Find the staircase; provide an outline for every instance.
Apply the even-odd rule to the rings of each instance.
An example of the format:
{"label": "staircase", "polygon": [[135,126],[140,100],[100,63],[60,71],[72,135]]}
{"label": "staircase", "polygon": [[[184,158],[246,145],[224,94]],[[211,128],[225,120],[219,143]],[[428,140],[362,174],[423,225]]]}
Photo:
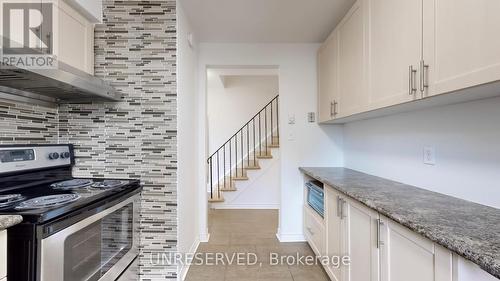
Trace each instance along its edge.
{"label": "staircase", "polygon": [[246,123],[207,159],[208,169],[208,173],[207,182],[209,195],[208,200],[213,203],[220,202],[224,202],[224,193],[237,191],[238,182],[250,180],[248,171],[261,169],[259,162],[268,160],[273,158],[271,150],[279,148],[279,95],[277,95]]}

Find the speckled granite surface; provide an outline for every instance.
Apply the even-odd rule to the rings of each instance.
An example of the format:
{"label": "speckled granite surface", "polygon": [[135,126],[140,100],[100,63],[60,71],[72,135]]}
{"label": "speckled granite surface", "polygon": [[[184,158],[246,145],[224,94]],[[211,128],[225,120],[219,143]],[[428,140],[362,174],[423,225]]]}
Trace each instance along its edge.
{"label": "speckled granite surface", "polygon": [[22,222],[22,217],[18,215],[0,215],[0,230],[3,230]]}
{"label": "speckled granite surface", "polygon": [[302,172],[326,184],[376,210],[382,214],[419,233],[433,241],[453,251],[467,259],[477,264],[486,271],[500,279],[500,209],[489,207],[453,197],[366,174],[345,168],[299,168]]}

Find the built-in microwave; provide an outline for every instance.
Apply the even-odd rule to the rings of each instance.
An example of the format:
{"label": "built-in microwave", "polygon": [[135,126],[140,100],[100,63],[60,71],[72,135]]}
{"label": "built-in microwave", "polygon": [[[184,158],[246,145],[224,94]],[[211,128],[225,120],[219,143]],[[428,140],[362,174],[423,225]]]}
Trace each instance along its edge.
{"label": "built-in microwave", "polygon": [[314,210],[322,217],[324,217],[324,193],[323,184],[317,181],[310,181],[306,183],[307,193],[307,204]]}

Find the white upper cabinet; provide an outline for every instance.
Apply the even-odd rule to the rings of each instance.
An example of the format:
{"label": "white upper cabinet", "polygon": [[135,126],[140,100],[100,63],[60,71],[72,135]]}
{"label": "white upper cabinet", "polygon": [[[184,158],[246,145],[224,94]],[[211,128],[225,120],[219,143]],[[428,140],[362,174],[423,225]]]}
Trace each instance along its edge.
{"label": "white upper cabinet", "polygon": [[[331,68],[324,65],[319,67],[320,95],[326,93],[328,89],[333,88],[338,90],[333,116],[329,118],[326,114],[331,105],[331,97],[319,98],[320,122],[341,123],[423,108],[430,106],[443,105],[500,95],[500,18],[497,13],[500,9],[500,0],[358,0],[335,29],[338,42],[338,50],[334,50],[337,63],[335,67],[337,74],[329,84],[324,81],[325,77],[331,77]],[[426,100],[425,98],[445,93],[461,92],[461,94],[443,96],[442,98]],[[322,48],[321,57],[328,57],[328,48]],[[415,100],[423,100],[418,103],[411,102]],[[395,107],[401,104],[407,105]]]}
{"label": "white upper cabinet", "polygon": [[340,100],[338,104],[338,117],[342,117],[354,114],[366,110],[368,103],[368,97],[366,94],[366,73],[365,69],[366,61],[365,27],[366,27],[365,20],[366,0],[358,0],[337,27],[338,31],[339,48],[338,85]]}
{"label": "white upper cabinet", "polygon": [[56,33],[54,51],[57,56],[59,61],[90,74],[94,74],[94,25],[73,8],[63,1],[59,1],[58,5],[58,32]]}
{"label": "white upper cabinet", "polygon": [[375,0],[368,2],[369,28],[368,34],[369,54],[369,82],[370,108],[375,109],[411,101],[419,97],[417,87],[417,72],[422,54],[421,40],[422,36],[422,0]]}
{"label": "white upper cabinet", "polygon": [[428,70],[429,96],[453,91],[495,81],[500,80],[500,0],[424,0],[424,59],[429,66]]}
{"label": "white upper cabinet", "polygon": [[68,4],[75,8],[78,12],[85,16],[88,20],[94,23],[102,23],[103,15],[103,5],[102,0],[65,0]]}
{"label": "white upper cabinet", "polygon": [[318,100],[319,122],[324,122],[335,118],[336,110],[339,101],[338,90],[338,37],[337,32],[333,32],[327,40],[321,47],[318,53]]}

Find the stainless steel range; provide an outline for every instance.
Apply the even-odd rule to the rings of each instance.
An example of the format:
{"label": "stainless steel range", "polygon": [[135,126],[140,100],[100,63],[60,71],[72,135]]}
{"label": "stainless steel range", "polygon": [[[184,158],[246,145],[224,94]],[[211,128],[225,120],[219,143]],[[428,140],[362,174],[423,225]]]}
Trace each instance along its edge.
{"label": "stainless steel range", "polygon": [[116,280],[138,256],[138,225],[141,187],[138,180],[122,179],[110,179],[72,178],[71,169],[74,163],[73,145],[17,145],[15,146],[0,146],[0,214],[18,214],[23,216],[23,223],[8,229],[8,280],[25,281],[41,281]]}

